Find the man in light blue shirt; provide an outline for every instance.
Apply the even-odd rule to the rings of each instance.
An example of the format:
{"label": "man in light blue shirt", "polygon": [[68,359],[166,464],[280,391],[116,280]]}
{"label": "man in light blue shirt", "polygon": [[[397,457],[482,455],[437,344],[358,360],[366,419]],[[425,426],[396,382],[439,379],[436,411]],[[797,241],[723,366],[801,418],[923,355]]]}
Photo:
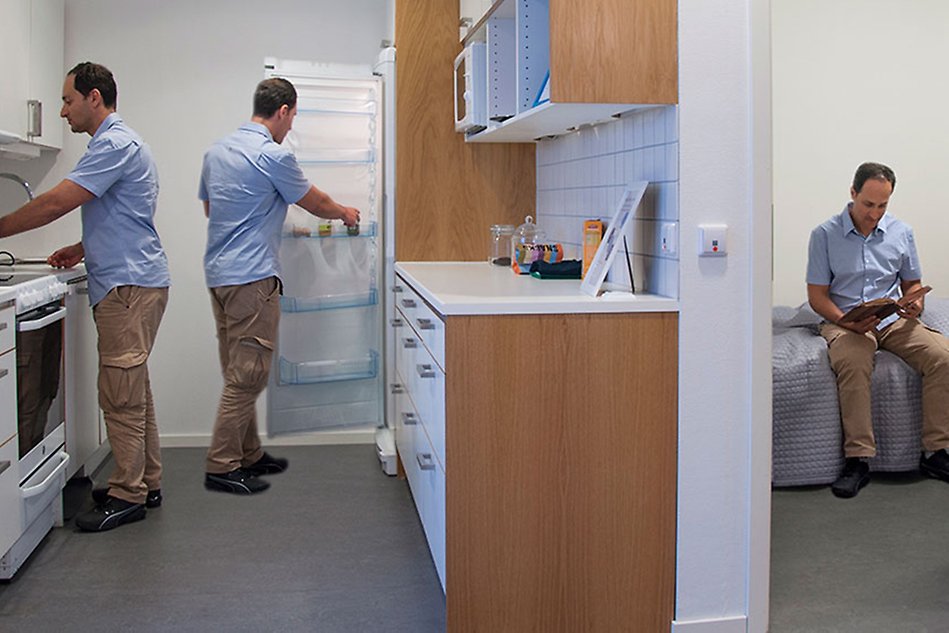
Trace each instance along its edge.
{"label": "man in light blue shirt", "polygon": [[293,153],[279,145],[290,130],[296,113],[297,94],[292,84],[283,78],[260,81],[255,92],[252,120],[212,146],[204,157],[199,192],[208,221],[208,238],[204,264],[216,325],[224,384],[206,461],[205,488],[237,494],[255,494],[270,487],[259,475],[280,473],[287,468],[287,459],[272,457],[261,449],[255,411],[256,399],[267,384],[279,318],[280,273],[278,255],[282,228],[289,204],[296,204],[312,214],[326,219],[341,219],[348,227],[359,223],[359,211],[339,204],[306,180]]}
{"label": "man in light blue shirt", "polygon": [[885,215],[896,181],[891,169],[878,163],[864,163],[857,169],[851,189],[852,200],[840,214],[823,223],[811,232],[806,282],[810,306],[826,320],[821,326],[821,335],[827,340],[830,363],[836,375],[844,440],[845,467],[831,489],[836,496],[847,498],[855,496],[869,481],[869,458],[876,454],[871,415],[871,378],[876,348],[885,349],[899,356],[921,374],[923,383],[923,431],[920,469],[925,475],[949,481],[949,363],[949,339],[923,325],[918,319],[923,309],[922,298],[907,303],[898,313],[881,320],[872,316],[857,322],[840,320],[846,312],[862,303],[879,298],[897,299],[921,289],[921,270],[912,229],[896,218]]}
{"label": "man in light blue shirt", "polygon": [[104,531],[145,517],[146,508],[161,505],[161,468],[159,439],[146,361],[150,355],[167,300],[169,282],[168,263],[153,221],[158,195],[158,175],[150,149],[134,131],[127,127],[116,112],[117,90],[111,71],[98,64],[84,62],[69,71],[64,83],[62,114],[73,132],[91,135],[87,150],[74,169],[60,184],[0,221],[0,238],[42,226],[81,206],[82,241],[56,251],[48,259],[50,266],[73,267],[85,258],[91,304],[98,335],[99,369],[98,390],[115,464],[108,488],[94,489],[95,509],[78,516],[75,524],[85,531]]}

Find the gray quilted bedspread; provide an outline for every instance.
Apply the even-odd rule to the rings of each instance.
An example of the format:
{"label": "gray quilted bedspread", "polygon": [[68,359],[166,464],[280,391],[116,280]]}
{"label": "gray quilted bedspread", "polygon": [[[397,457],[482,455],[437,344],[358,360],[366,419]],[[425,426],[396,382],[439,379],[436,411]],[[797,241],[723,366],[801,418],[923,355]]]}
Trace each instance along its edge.
{"label": "gray quilted bedspread", "polygon": [[[772,481],[775,486],[788,486],[830,483],[836,478],[843,464],[842,437],[835,378],[829,363],[825,340],[818,335],[816,323],[805,324],[797,308],[778,306],[773,309],[773,460]],[[919,375],[894,354],[878,350],[872,380],[872,415],[878,455],[871,460],[871,469],[877,471],[903,471],[917,469],[920,452],[921,414],[921,383]],[[949,299],[928,298],[922,321],[943,333],[949,333]]]}

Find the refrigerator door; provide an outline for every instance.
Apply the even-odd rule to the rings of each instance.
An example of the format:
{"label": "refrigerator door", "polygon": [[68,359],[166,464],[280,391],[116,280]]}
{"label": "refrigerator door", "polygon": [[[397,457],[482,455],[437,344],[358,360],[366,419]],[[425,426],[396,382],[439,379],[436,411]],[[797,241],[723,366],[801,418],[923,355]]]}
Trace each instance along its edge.
{"label": "refrigerator door", "polygon": [[297,116],[284,144],[293,150],[309,181],[342,204],[359,208],[362,222],[357,228],[347,228],[338,220],[327,222],[293,205],[288,211],[280,252],[283,286],[280,326],[267,398],[267,428],[269,436],[334,428],[374,428],[383,424],[382,314],[379,289],[383,278],[381,186],[381,84],[368,70],[340,72],[338,67],[295,62],[268,62],[267,75],[289,78],[298,92]]}

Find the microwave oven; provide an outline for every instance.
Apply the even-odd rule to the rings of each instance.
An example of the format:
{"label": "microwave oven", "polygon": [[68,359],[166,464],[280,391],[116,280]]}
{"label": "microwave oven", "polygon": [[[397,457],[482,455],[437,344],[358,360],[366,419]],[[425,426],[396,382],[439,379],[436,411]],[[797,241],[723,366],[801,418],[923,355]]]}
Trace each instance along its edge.
{"label": "microwave oven", "polygon": [[486,108],[487,104],[486,83],[486,45],[482,42],[470,42],[454,60],[455,131],[460,132],[474,133],[485,129],[487,124]]}

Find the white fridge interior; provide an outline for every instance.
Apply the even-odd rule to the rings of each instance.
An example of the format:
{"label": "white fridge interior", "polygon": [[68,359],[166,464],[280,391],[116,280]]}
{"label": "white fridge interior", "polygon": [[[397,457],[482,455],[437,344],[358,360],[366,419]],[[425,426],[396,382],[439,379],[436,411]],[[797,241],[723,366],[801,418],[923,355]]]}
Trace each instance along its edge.
{"label": "white fridge interior", "polygon": [[358,231],[349,230],[338,220],[326,222],[293,205],[288,211],[280,250],[281,276],[284,284],[281,302],[281,318],[267,398],[267,430],[269,436],[341,428],[375,428],[384,425],[383,311],[382,294],[384,266],[382,200],[382,81],[367,67],[266,59],[266,76],[290,79],[298,93],[297,116],[283,145],[291,148],[309,181],[344,205],[357,207],[362,215]]}

